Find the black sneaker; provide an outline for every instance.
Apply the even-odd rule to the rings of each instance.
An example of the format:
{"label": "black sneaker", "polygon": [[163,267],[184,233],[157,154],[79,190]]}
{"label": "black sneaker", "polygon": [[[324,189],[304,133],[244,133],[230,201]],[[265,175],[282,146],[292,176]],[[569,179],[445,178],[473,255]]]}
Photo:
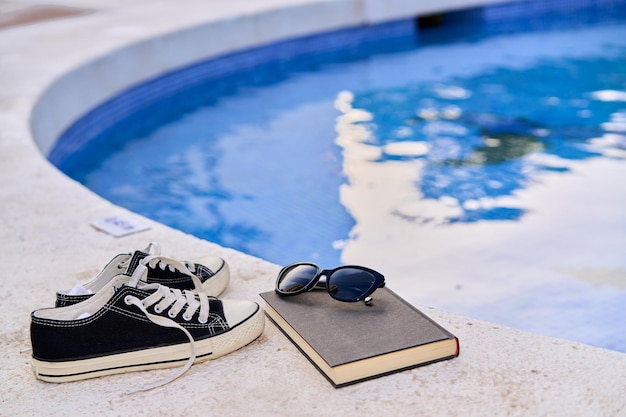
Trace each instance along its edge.
{"label": "black sneaker", "polygon": [[55,306],[60,307],[71,305],[86,300],[102,288],[114,277],[121,274],[131,276],[140,262],[149,257],[147,283],[158,283],[169,287],[183,290],[194,289],[211,296],[218,296],[224,291],[230,279],[229,265],[222,258],[215,256],[208,256],[198,259],[193,262],[181,262],[168,258],[160,256],[160,246],[156,243],[150,243],[146,249],[136,251],[132,254],[120,254],[114,257],[96,277],[86,284],[76,286],[69,290],[57,292]]}
{"label": "black sneaker", "polygon": [[264,329],[264,312],[256,302],[248,301],[222,300],[188,290],[183,291],[156,284],[143,284],[140,280],[147,267],[140,263],[132,277],[118,275],[87,301],[65,307],[41,309],[31,313],[32,368],[37,378],[50,382],[67,382],[120,373],[185,365],[170,378],[137,390],[150,389],[167,383],[181,375],[194,363],[217,358],[245,346],[261,335]]}

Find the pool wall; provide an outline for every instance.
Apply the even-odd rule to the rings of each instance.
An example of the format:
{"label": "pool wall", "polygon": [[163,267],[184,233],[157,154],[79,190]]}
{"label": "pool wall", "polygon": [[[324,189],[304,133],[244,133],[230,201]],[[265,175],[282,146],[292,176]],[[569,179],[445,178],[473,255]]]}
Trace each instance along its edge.
{"label": "pool wall", "polygon": [[[266,60],[277,56],[272,47],[235,55],[234,53],[295,38],[312,37],[314,41],[303,44],[313,52],[321,47],[329,48],[342,46],[327,41],[334,37],[312,35],[349,28],[360,28],[361,35],[375,36],[391,26],[387,22],[401,21],[425,14],[437,13],[473,6],[499,3],[503,0],[482,0],[471,2],[460,0],[449,0],[438,2],[396,0],[387,2],[367,1],[329,1],[301,2],[283,7],[281,2],[250,13],[235,15],[227,19],[193,24],[187,27],[175,28],[148,39],[138,39],[126,46],[115,48],[94,56],[81,65],[65,73],[54,81],[38,100],[31,117],[31,127],[35,140],[45,155],[49,155],[56,141],[75,122],[87,112],[107,102],[72,132],[67,132],[68,142],[87,140],[103,128],[119,120],[139,106],[191,84],[200,78],[215,75],[220,71],[232,71],[240,65],[254,65],[255,60]],[[182,77],[175,76],[170,78],[174,83],[161,80],[127,92],[139,84],[162,77],[190,66]],[[217,69],[213,64],[203,65],[198,63],[228,54]],[[353,42],[359,38],[353,34],[343,40]],[[282,51],[289,51],[289,45],[283,44]],[[68,147],[59,153],[71,151],[73,144]],[[369,26],[375,28],[368,31],[362,28]]]}
{"label": "pool wall", "polygon": [[[171,374],[166,371],[147,371],[54,385],[35,380],[30,365],[30,313],[35,309],[53,306],[55,291],[88,281],[116,254],[143,247],[150,241],[160,241],[165,254],[182,260],[211,254],[226,258],[231,266],[231,282],[223,297],[261,300],[257,293],[271,289],[280,266],[204,241],[132,213],[103,199],[59,172],[46,158],[58,137],[81,116],[136,84],[205,59],[264,44],[367,23],[391,22],[418,14],[485,4],[481,2],[346,1],[272,0],[188,0],[179,3],[168,0],[60,0],[64,5],[89,9],[92,13],[7,28],[0,31],[0,214],[0,260],[3,270],[3,287],[0,315],[2,322],[0,368],[2,413],[10,416],[91,415],[282,416],[339,416],[360,414],[446,416],[527,416],[531,415],[622,416],[626,407],[626,355],[565,340],[555,339],[442,311],[436,305],[418,307],[461,339],[461,354],[458,358],[336,390],[269,321],[261,338],[250,346],[214,361],[195,365],[183,377],[162,388],[130,396],[122,395],[131,387],[143,386]],[[117,239],[94,229],[89,222],[114,214],[138,219],[150,226],[148,231]],[[11,3],[30,7],[33,3],[17,0]]]}
{"label": "pool wall", "polygon": [[237,73],[253,71],[257,67],[273,62],[287,62],[297,57],[327,53],[338,53],[365,44],[397,38],[410,38],[416,36],[416,28],[414,19],[406,19],[386,23],[334,30],[330,32],[277,42],[267,45],[225,54],[178,69],[166,73],[128,88],[119,94],[101,104],[81,117],[60,135],[48,156],[49,160],[58,166],[62,164],[63,160],[96,136],[125,118],[158,102],[195,86]]}
{"label": "pool wall", "polygon": [[[293,10],[294,17],[285,11],[270,11],[254,16],[254,20],[267,23],[254,24],[250,21],[253,17],[240,18],[236,25],[251,28],[244,33],[257,34],[271,34],[269,27],[288,27],[287,22],[295,21],[309,23],[275,35],[257,36],[247,44],[242,41],[232,45],[197,41],[224,37],[223,22],[197,26],[133,44],[96,59],[59,78],[43,95],[36,105],[32,118],[32,127],[36,141],[52,163],[59,166],[65,158],[108,128],[144,108],[184,90],[231,74],[249,70],[269,62],[285,62],[297,57],[331,52],[340,53],[367,43],[382,42],[394,38],[418,38],[418,17],[434,13],[445,13],[447,22],[468,21],[479,22],[490,31],[512,31],[535,23],[545,27],[550,19],[566,13],[570,20],[588,20],[599,14],[603,19],[618,6],[620,0],[603,0],[592,2],[588,0],[558,1],[529,0],[521,2],[481,2],[480,6],[462,7],[460,3],[440,4],[435,8],[416,3],[393,2],[384,8],[378,3],[366,3],[358,7],[347,2],[327,2],[302,6]],[[306,16],[320,12],[316,7],[321,7],[323,17],[332,15],[333,19],[324,19],[321,25]],[[104,91],[103,86],[114,86],[118,93]],[[89,101],[92,105],[80,104],[81,100]],[[237,29],[227,29],[226,32],[236,33]],[[59,132],[55,137],[52,132]]]}

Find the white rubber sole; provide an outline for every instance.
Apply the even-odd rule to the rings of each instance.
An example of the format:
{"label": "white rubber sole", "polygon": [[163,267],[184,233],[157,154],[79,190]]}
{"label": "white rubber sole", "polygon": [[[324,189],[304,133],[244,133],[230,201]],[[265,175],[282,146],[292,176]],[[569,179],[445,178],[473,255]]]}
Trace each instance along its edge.
{"label": "white rubber sole", "polygon": [[[90,359],[60,362],[53,362],[41,361],[33,358],[31,364],[34,373],[37,378],[44,381],[57,383],[75,381],[115,374],[138,371],[182,366],[188,360],[190,353],[190,342],[171,346],[147,349],[139,351],[112,355]],[[264,329],[265,320],[263,309],[260,307],[253,315],[227,333],[195,342],[196,352],[196,363],[218,358],[245,346],[253,341],[261,335]]]}

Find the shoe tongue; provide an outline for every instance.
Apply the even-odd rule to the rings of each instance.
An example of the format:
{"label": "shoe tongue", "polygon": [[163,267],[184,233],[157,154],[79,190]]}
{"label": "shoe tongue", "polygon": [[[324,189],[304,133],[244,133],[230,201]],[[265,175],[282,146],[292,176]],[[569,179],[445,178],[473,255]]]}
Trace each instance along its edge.
{"label": "shoe tongue", "polygon": [[[146,283],[147,279],[148,267],[138,260],[137,264],[133,264],[132,274],[126,274],[131,276],[128,282],[128,286],[135,287],[140,283]],[[130,265],[128,270],[131,270]]]}
{"label": "shoe tongue", "polygon": [[141,260],[142,260],[148,256],[149,254],[145,252],[138,250],[137,249],[132,256],[127,269],[126,275],[132,275],[139,264]]}

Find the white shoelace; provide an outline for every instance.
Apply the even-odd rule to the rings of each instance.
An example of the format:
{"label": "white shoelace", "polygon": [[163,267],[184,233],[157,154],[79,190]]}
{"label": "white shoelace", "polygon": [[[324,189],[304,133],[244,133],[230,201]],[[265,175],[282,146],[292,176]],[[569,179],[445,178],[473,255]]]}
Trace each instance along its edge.
{"label": "white shoelace", "polygon": [[[147,253],[149,258],[155,257],[159,257],[161,253],[161,248],[159,243],[155,242],[150,242],[146,248],[141,251]],[[134,255],[130,254],[127,258],[118,264],[117,268],[121,270],[123,269],[125,270],[128,266]]]}
{"label": "white shoelace", "polygon": [[[195,342],[188,330],[170,318],[176,317],[184,307],[183,320],[191,320],[199,307],[199,323],[207,323],[209,315],[209,304],[208,297],[203,293],[195,294],[189,290],[182,291],[166,287],[159,284],[148,284],[140,288],[146,290],[155,290],[151,295],[142,300],[134,296],[129,295],[125,297],[125,302],[130,305],[134,305],[140,309],[149,320],[158,325],[183,331],[190,341],[190,355],[186,363],[174,373],[168,377],[156,382],[137,389],[127,391],[126,394],[131,394],[148,390],[162,386],[171,382],[185,373],[193,364],[196,358],[196,351]],[[138,283],[147,273],[147,266],[142,262],[134,273],[128,285],[136,287]],[[153,305],[155,312],[159,313],[168,309],[169,318],[148,312],[147,308]]]}
{"label": "white shoelace", "polygon": [[[172,272],[177,270],[182,273],[189,276],[194,285],[196,292],[200,292],[202,291],[200,279],[195,274],[195,264],[192,268],[193,264],[188,262],[181,262],[170,258],[164,257],[160,255],[161,251],[159,243],[152,242],[142,251],[149,254],[140,261],[137,269],[141,265],[148,265],[153,269],[159,268],[162,270],[168,269]],[[119,269],[125,269],[128,265],[132,258],[132,256],[121,262],[118,266]],[[145,281],[145,277],[141,279]]]}
{"label": "white shoelace", "polygon": [[176,260],[170,258],[159,256],[149,256],[144,259],[143,263],[147,263],[150,267],[150,268],[154,269],[158,267],[162,270],[168,269],[173,272],[177,270],[182,273],[189,276],[191,279],[197,292],[201,292],[201,286],[202,284],[198,277],[190,270],[188,264],[180,262]]}
{"label": "white shoelace", "polygon": [[163,270],[168,267],[173,273],[180,265],[184,265],[190,272],[195,273],[196,271],[196,267],[194,263],[188,261],[180,262],[173,260],[169,258],[161,257],[161,247],[159,243],[155,242],[151,242],[143,251],[152,257],[160,257],[161,261],[151,265],[152,269],[157,266]]}
{"label": "white shoelace", "polygon": [[[161,247],[159,243],[155,242],[150,242],[146,248],[140,251],[147,254],[147,257],[156,259],[160,259],[160,262],[156,260],[150,264],[150,268],[155,268],[158,266],[161,270],[165,270],[167,268],[172,272],[184,265],[183,272],[187,269],[194,274],[195,270],[195,264],[186,261],[181,263],[170,258],[162,257],[161,254]],[[126,259],[118,264],[118,268],[123,269],[127,267],[132,258],[132,254]]]}

